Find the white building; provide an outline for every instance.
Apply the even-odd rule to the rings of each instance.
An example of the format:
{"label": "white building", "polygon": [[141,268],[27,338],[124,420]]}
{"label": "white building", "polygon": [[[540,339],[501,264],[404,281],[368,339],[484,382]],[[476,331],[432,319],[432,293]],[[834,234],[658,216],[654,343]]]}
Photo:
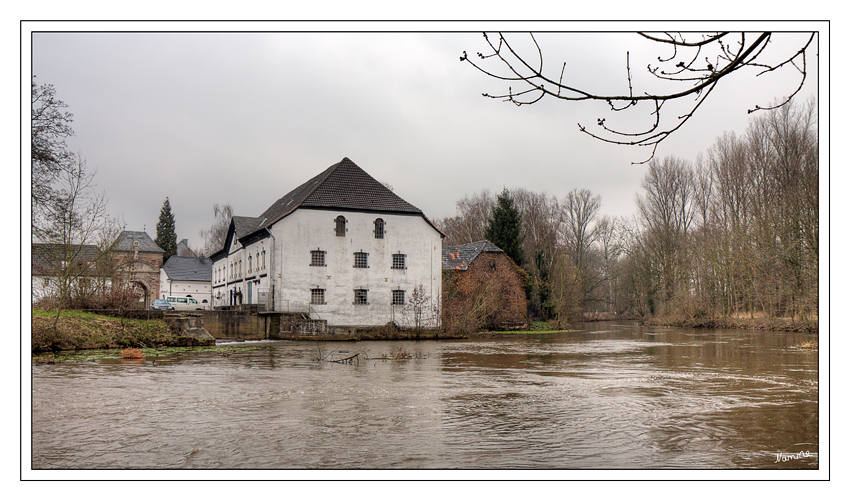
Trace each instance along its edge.
{"label": "white building", "polygon": [[208,309],[212,309],[212,283],[212,264],[210,260],[204,257],[187,257],[174,255],[169,258],[160,269],[159,292],[159,298],[164,299],[169,296],[176,297],[194,298]]}
{"label": "white building", "polygon": [[214,306],[261,304],[268,310],[302,312],[314,319],[323,319],[331,326],[378,326],[393,322],[405,326],[413,325],[409,303],[416,289],[424,293],[426,316],[434,313],[431,325],[439,321],[441,274],[442,234],[420,210],[399,197],[348,159],[345,158],[279,199],[258,217],[232,217],[224,249],[212,255],[212,293]]}

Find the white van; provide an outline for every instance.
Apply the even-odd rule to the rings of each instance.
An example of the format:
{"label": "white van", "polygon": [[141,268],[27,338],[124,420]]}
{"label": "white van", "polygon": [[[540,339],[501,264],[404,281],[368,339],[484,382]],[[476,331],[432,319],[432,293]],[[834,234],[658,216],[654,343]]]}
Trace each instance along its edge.
{"label": "white van", "polygon": [[167,301],[173,306],[175,310],[206,310],[208,305],[203,304],[192,298],[167,296],[165,299]]}

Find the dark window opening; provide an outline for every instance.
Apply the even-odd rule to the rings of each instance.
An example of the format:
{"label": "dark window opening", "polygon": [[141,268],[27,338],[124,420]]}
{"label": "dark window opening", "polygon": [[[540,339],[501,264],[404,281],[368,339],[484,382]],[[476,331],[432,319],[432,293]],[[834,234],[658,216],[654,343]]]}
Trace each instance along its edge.
{"label": "dark window opening", "polygon": [[362,252],[354,252],[354,268],[368,268],[368,262],[367,258],[368,254],[361,251]]}

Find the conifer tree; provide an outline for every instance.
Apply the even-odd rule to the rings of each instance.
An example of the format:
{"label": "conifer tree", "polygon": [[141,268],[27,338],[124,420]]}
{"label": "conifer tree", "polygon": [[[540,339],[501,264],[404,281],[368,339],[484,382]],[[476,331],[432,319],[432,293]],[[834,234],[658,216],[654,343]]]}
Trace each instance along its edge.
{"label": "conifer tree", "polygon": [[167,196],[162,207],[159,219],[156,228],[156,236],[155,243],[165,251],[163,258],[163,262],[167,261],[170,257],[176,254],[177,250],[177,239],[175,229],[174,217],[172,213],[170,203]]}
{"label": "conifer tree", "polygon": [[485,238],[503,250],[519,267],[522,263],[522,253],[520,235],[521,215],[513,199],[506,188],[497,197],[497,204],[493,209],[491,217],[485,229]]}

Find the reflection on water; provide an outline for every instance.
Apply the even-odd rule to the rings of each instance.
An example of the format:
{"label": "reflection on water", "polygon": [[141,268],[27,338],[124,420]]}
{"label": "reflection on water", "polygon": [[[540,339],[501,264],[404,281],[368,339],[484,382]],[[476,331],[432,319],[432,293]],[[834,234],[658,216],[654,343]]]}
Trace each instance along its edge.
{"label": "reflection on water", "polygon": [[215,352],[187,353],[138,362],[108,360],[33,366],[32,451],[34,469],[163,468],[548,468],[691,468],[818,468],[818,390],[817,351],[793,348],[814,336],[805,334],[655,329],[606,323],[588,324],[583,332],[468,341],[430,341],[400,343],[426,358],[394,361],[369,359],[350,365],[315,361],[320,350],[377,357],[400,344],[391,342],[335,343],[272,342],[227,356]]}

